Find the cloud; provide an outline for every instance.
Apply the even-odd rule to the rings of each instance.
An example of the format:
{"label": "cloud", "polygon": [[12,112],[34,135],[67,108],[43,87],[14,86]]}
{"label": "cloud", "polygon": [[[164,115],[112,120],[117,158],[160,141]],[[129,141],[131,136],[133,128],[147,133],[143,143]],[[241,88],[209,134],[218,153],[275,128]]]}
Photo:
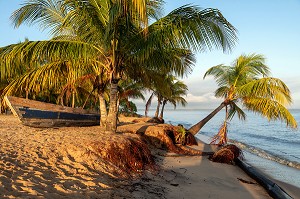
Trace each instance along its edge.
{"label": "cloud", "polygon": [[220,101],[215,98],[213,93],[207,93],[203,95],[198,96],[191,93],[188,93],[186,97],[186,101],[189,102],[197,102],[202,103],[200,102],[205,102]]}
{"label": "cloud", "polygon": [[[214,96],[214,92],[217,88],[217,86],[214,79],[209,77],[204,80],[201,78],[193,76],[182,80],[188,87],[188,94],[184,97],[188,103],[186,107],[183,107],[179,105],[176,107],[179,109],[214,109],[219,106],[223,99],[215,98]],[[300,94],[299,77],[281,77],[280,79],[285,82],[291,91],[292,98],[294,103],[288,108],[300,109]],[[145,107],[146,101],[140,100],[134,100],[138,107],[144,109]],[[153,97],[151,109],[156,108],[157,103],[157,99]],[[167,104],[167,108],[173,109],[173,105]],[[149,99],[150,94],[145,95],[147,101],[148,97]]]}

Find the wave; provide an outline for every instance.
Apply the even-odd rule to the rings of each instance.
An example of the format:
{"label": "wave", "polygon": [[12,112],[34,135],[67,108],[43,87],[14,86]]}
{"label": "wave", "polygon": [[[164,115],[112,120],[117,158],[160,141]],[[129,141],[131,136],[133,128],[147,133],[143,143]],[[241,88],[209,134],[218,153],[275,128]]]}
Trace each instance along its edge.
{"label": "wave", "polygon": [[288,137],[282,138],[284,137],[272,137],[269,135],[254,134],[254,133],[243,132],[243,137],[248,137],[254,139],[264,140],[266,142],[278,143],[282,143],[290,145],[295,145],[300,146],[300,141],[299,139],[293,140],[292,138]]}
{"label": "wave", "polygon": [[256,147],[251,146],[247,144],[233,140],[229,140],[230,143],[234,144],[243,150],[247,151],[258,156],[272,161],[277,162],[284,165],[298,169],[300,169],[300,163],[295,161],[291,161],[286,159],[282,157],[279,157],[274,155],[269,152]]}

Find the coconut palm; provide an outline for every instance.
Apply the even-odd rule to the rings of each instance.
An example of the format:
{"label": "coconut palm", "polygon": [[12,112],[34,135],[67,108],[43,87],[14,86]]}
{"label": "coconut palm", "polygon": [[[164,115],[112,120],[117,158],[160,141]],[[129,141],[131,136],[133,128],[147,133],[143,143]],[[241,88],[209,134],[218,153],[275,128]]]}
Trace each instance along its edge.
{"label": "coconut palm", "polygon": [[123,112],[126,113],[134,113],[137,111],[136,108],[135,104],[133,102],[129,101],[129,98],[136,99],[141,99],[145,100],[144,96],[143,94],[146,90],[142,83],[137,82],[130,79],[125,79],[127,80],[120,81],[119,84],[119,95],[118,106],[121,107],[122,105]]}
{"label": "coconut palm", "polygon": [[149,89],[153,91],[152,92],[148,100],[147,101],[145,110],[145,114],[147,117],[147,114],[154,96],[158,97],[157,98],[157,105],[154,117],[160,119],[162,122],[164,109],[166,104],[169,102],[176,108],[177,103],[179,103],[183,106],[187,104],[186,100],[181,96],[186,95],[187,90],[188,90],[186,85],[181,81],[177,80],[175,76],[171,75],[159,74],[157,74],[153,80],[153,84],[152,84]]}
{"label": "coconut palm", "polygon": [[[170,82],[171,84],[171,75],[166,74],[157,72],[155,73],[150,73],[151,75],[150,81],[146,87],[150,92],[151,90],[151,94],[148,99],[145,106],[145,116],[149,115],[148,114],[149,109],[152,103],[153,98],[156,97],[157,97],[157,105],[154,117],[158,119],[161,103],[162,105],[163,95],[165,93],[170,93],[171,91]],[[173,75],[172,78],[174,78]]]}
{"label": "coconut palm", "polygon": [[[23,23],[39,23],[44,30],[48,28],[54,37],[48,41],[40,41],[26,42],[12,46],[3,53],[2,59],[8,66],[15,57],[21,57],[24,61],[32,63],[43,63],[50,64],[54,62],[67,60],[78,66],[90,66],[94,63],[100,63],[109,75],[110,85],[110,105],[106,123],[107,130],[116,132],[117,118],[118,82],[125,75],[133,79],[137,78],[136,72],[143,67],[172,72],[178,75],[182,75],[187,67],[191,64],[175,52],[189,51],[189,49],[201,51],[215,47],[223,49],[224,51],[231,50],[236,40],[236,30],[222,15],[217,9],[206,9],[202,10],[195,6],[183,6],[173,11],[161,19],[157,14],[161,7],[162,1],[153,0],[140,1],[134,0],[130,1],[86,0],[88,1],[74,0],[29,0],[22,7],[13,13],[12,18],[17,27]],[[148,22],[149,17],[155,17],[156,21],[148,26]],[[7,70],[11,70],[15,67],[6,67]]]}
{"label": "coconut palm", "polygon": [[187,103],[185,99],[182,96],[187,94],[187,90],[188,90],[187,86],[181,81],[177,80],[174,78],[170,85],[170,92],[165,93],[165,95],[163,95],[162,106],[161,111],[159,117],[159,119],[163,120],[163,116],[165,105],[169,102],[176,108],[177,103],[179,103],[183,106],[185,106]]}
{"label": "coconut palm", "polygon": [[214,77],[219,87],[215,92],[215,96],[224,99],[220,106],[218,107],[202,120],[190,128],[189,130],[193,135],[197,134],[202,127],[216,114],[225,107],[226,109],[225,121],[221,128],[219,133],[214,140],[220,139],[220,144],[227,143],[227,122],[237,113],[240,119],[246,119],[246,114],[238,105],[238,103],[242,103],[243,107],[249,110],[260,114],[268,118],[268,120],[281,120],[285,121],[287,125],[293,128],[297,128],[297,122],[285,106],[288,105],[292,102],[288,87],[279,79],[268,76],[270,72],[268,66],[265,65],[265,59],[262,55],[254,54],[249,55],[242,55],[235,60],[231,66],[219,65],[212,67],[205,73],[204,78],[210,75]]}
{"label": "coconut palm", "polygon": [[64,62],[59,61],[57,62],[53,62],[50,64],[45,64],[39,67],[26,72],[13,80],[10,83],[4,90],[4,95],[13,95],[24,96],[24,92],[27,99],[30,92],[32,96],[43,95],[43,93],[52,90],[59,95],[58,98],[62,105],[64,105],[64,101],[68,104],[72,104],[73,108],[75,105],[75,94],[79,94],[79,91],[83,91],[87,92],[85,87],[86,81],[89,77],[88,71],[83,68],[74,67],[70,62],[62,61]]}

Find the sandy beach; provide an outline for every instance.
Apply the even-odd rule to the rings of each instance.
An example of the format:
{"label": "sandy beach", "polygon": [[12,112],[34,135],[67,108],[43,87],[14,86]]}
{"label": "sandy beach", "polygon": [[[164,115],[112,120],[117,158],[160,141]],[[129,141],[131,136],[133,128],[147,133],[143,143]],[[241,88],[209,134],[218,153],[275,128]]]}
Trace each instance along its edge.
{"label": "sandy beach", "polygon": [[[72,127],[40,129],[23,126],[13,115],[0,115],[0,198],[188,198],[271,198],[265,190],[236,166],[211,162],[207,156],[185,156],[159,150],[152,150],[157,166],[156,170],[145,171],[143,175],[127,176],[122,174],[112,165],[106,162],[102,162],[88,153],[90,144],[107,136],[100,127]],[[200,142],[196,149],[208,152],[213,150],[210,145]],[[285,188],[291,188],[293,197],[297,198],[296,194],[300,190],[285,184]],[[136,125],[131,129],[138,128],[143,123]],[[126,134],[126,136],[138,136],[133,134]]]}

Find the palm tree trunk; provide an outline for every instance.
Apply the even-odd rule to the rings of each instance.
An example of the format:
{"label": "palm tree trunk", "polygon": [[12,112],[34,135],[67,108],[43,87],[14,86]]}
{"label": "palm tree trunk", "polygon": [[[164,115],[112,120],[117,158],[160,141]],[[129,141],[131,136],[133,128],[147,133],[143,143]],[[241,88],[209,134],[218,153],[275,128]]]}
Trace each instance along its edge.
{"label": "palm tree trunk", "polygon": [[117,105],[118,97],[118,82],[113,80],[112,80],[111,84],[110,93],[110,99],[109,112],[106,121],[106,129],[107,131],[116,132],[117,126],[117,115],[118,109]]}
{"label": "palm tree trunk", "polygon": [[148,116],[148,112],[151,104],[152,99],[154,95],[154,93],[152,93],[146,103],[145,108],[145,116],[147,117]]}
{"label": "palm tree trunk", "polygon": [[59,97],[61,102],[61,106],[64,106],[64,102],[63,97]]}
{"label": "palm tree trunk", "polygon": [[162,106],[162,108],[160,114],[159,119],[163,119],[163,116],[164,108],[167,102],[168,101],[164,100]]}
{"label": "palm tree trunk", "polygon": [[194,135],[196,135],[205,124],[216,114],[223,108],[227,105],[223,102],[222,102],[218,108],[217,108],[213,111],[207,116],[196,124],[191,127],[188,131]]}
{"label": "palm tree trunk", "polygon": [[107,117],[107,112],[106,105],[102,92],[100,95],[99,93],[99,97],[100,113],[100,126],[105,126],[105,124]]}
{"label": "palm tree trunk", "polygon": [[161,99],[158,95],[158,102],[155,114],[155,117],[158,118],[160,107],[161,103]]}
{"label": "palm tree trunk", "polygon": [[72,108],[76,107],[75,106],[75,93],[76,92],[72,91]]}
{"label": "palm tree trunk", "polygon": [[26,90],[25,97],[27,99],[28,99],[29,93],[27,86],[26,85],[25,92]]}
{"label": "palm tree trunk", "polygon": [[28,99],[29,93],[28,84],[28,80],[26,80],[26,86],[25,90],[26,94],[25,92],[25,98]]}
{"label": "palm tree trunk", "polygon": [[[86,99],[82,107],[84,110],[85,105],[86,107],[87,102],[90,97],[92,93],[93,91],[94,93],[95,87],[89,94]],[[100,106],[101,106],[101,105],[100,104]]]}

